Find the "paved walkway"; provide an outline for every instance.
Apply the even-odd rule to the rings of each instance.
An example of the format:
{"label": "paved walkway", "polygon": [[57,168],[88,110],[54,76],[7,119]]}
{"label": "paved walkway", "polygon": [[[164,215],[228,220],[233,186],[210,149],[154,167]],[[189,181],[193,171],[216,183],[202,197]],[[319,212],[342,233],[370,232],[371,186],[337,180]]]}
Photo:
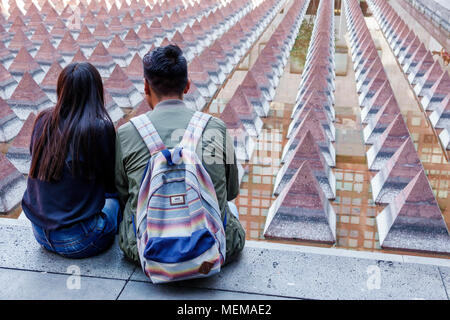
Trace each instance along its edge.
{"label": "paved walkway", "polygon": [[450,259],[438,259],[376,253],[330,248],[322,248],[248,241],[239,260],[230,264],[217,276],[205,279],[188,281],[169,285],[153,285],[146,280],[140,268],[124,259],[116,243],[110,250],[94,258],[78,260],[69,260],[45,251],[34,240],[29,222],[25,220],[0,219],[0,299],[210,299],[234,299],[238,300],[259,299],[449,299],[450,289]]}

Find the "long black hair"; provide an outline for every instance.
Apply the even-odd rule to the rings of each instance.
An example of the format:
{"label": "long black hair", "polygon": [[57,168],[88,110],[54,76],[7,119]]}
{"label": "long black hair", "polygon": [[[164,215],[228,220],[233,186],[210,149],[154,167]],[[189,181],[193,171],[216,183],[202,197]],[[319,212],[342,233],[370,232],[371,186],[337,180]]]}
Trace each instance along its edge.
{"label": "long black hair", "polygon": [[[95,67],[88,62],[70,64],[63,69],[58,77],[57,88],[57,102],[55,107],[44,111],[39,114],[35,122],[33,133],[38,123],[41,130],[33,135],[31,152],[32,158],[29,177],[49,182],[61,180],[62,173],[69,151],[71,158],[71,167],[73,176],[80,174],[89,179],[98,178],[102,179],[106,177],[99,177],[97,153],[101,149],[99,144],[104,142],[106,137],[115,137],[114,126],[105,108],[103,86],[101,76]],[[114,148],[114,139],[110,139],[112,146]]]}

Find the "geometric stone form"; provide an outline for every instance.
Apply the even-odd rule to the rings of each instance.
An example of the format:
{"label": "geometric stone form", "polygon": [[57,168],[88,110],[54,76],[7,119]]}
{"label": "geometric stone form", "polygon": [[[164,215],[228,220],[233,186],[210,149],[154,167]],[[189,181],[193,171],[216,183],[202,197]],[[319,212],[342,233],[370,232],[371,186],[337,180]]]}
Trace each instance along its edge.
{"label": "geometric stone form", "polygon": [[36,79],[39,77],[44,75],[43,71],[39,65],[33,58],[25,48],[21,48],[18,53],[11,65],[9,67],[8,71],[18,80],[25,74],[23,73],[28,73],[32,75]]}
{"label": "geometric stone form", "polygon": [[437,80],[429,90],[425,92],[421,101],[422,106],[425,110],[430,111],[434,111],[441,104],[445,97],[450,94],[450,77],[448,72],[443,72],[442,76]]}
{"label": "geometric stone form", "polygon": [[252,157],[255,145],[253,140],[248,133],[242,122],[233,108],[228,103],[220,115],[220,119],[224,122],[227,128],[227,132],[233,140],[233,144],[235,149],[236,157],[238,161],[249,161]]}
{"label": "geometric stone form", "polygon": [[115,61],[122,67],[126,67],[127,63],[127,62],[132,56],[128,49],[123,42],[120,37],[116,34],[110,44],[109,43],[108,51]]}
{"label": "geometric stone form", "polygon": [[55,61],[51,66],[47,72],[44,78],[40,84],[40,86],[44,92],[45,92],[52,102],[56,103],[57,98],[56,96],[56,92],[57,82],[59,75],[63,69],[58,62]]}
{"label": "geometric stone form", "polygon": [[410,68],[410,72],[408,76],[408,80],[412,86],[414,86],[419,82],[423,81],[424,79],[423,78],[426,72],[432,67],[435,62],[432,55],[431,55],[430,51],[427,50],[425,54],[420,61],[418,61],[416,65],[414,67]]}
{"label": "geometric stone form", "polygon": [[363,124],[367,124],[375,117],[378,112],[391,97],[393,93],[392,89],[388,80],[387,79],[367,104],[361,111],[361,120]]}
{"label": "geometric stone form", "polygon": [[88,61],[95,66],[98,70],[102,77],[108,77],[116,64],[114,61],[112,57],[104,46],[102,42],[99,42],[92,53]]}
{"label": "geometric stone form", "polygon": [[371,120],[363,130],[363,136],[365,144],[374,144],[379,137],[392,122],[399,113],[400,115],[400,110],[393,94],[386,102],[382,108],[378,112],[375,117]]}
{"label": "geometric stone form", "polygon": [[269,101],[266,98],[255,79],[251,75],[245,77],[243,81],[239,87],[244,91],[246,95],[249,99],[260,117],[267,117],[270,107]]}
{"label": "geometric stone form", "polygon": [[130,63],[125,69],[125,71],[129,78],[133,83],[138,90],[138,91],[143,92],[144,90],[144,78],[143,63],[141,58],[138,53],[136,53]]}
{"label": "geometric stone form", "polygon": [[184,95],[183,99],[187,102],[187,105],[192,107],[192,109],[200,111],[204,108],[206,104],[206,100],[205,99],[198,89],[194,82],[191,82],[190,87],[188,93]]}
{"label": "geometric stone form", "polygon": [[188,71],[189,77],[195,84],[201,93],[205,98],[210,98],[214,95],[217,90],[217,87],[212,80],[208,73],[203,67],[202,61],[198,58],[194,58],[188,65]]}
{"label": "geometric stone form", "polygon": [[406,59],[403,68],[404,73],[407,74],[411,73],[416,67],[427,53],[427,49],[425,47],[423,43],[421,43],[411,56],[410,58]]}
{"label": "geometric stone form", "polygon": [[309,95],[305,100],[301,108],[294,109],[295,117],[291,122],[288,129],[287,136],[289,139],[295,131],[298,126],[304,118],[309,110],[314,110],[315,115],[320,122],[325,131],[329,137],[330,141],[335,141],[335,128],[332,121],[330,113],[323,107],[329,102],[326,101],[326,97],[317,92],[314,91],[310,91]]}
{"label": "geometric stone form", "polygon": [[129,109],[133,109],[139,105],[143,99],[142,94],[139,93],[131,81],[123,70],[119,65],[116,65],[113,71],[108,79],[104,83],[105,87],[117,103],[121,108]]}
{"label": "geometric stone form", "polygon": [[42,23],[36,27],[36,29],[30,39],[33,43],[33,44],[38,45],[42,44],[42,42],[46,39],[52,38],[51,37],[44,24]]}
{"label": "geometric stone form", "polygon": [[315,140],[319,147],[326,162],[328,166],[333,167],[336,165],[335,154],[335,149],[317,117],[316,112],[311,108],[306,114],[304,118],[300,123],[296,130],[286,144],[283,150],[281,160],[282,163],[285,163],[290,156],[290,155],[296,148],[300,140],[304,135],[307,131],[311,131]]}
{"label": "geometric stone form", "polygon": [[358,98],[359,103],[362,108],[367,106],[371,99],[385,83],[388,80],[385,72],[383,68],[380,68],[376,76],[370,80],[370,81],[363,89],[360,94]]}
{"label": "geometric stone form", "polygon": [[96,26],[95,29],[92,34],[97,41],[108,42],[113,38],[113,36],[109,30],[105,25],[103,22],[99,21]]}
{"label": "geometric stone form", "polygon": [[227,105],[230,105],[239,117],[250,136],[257,137],[261,133],[262,129],[263,123],[261,119],[256,112],[252,104],[247,97],[243,90],[238,88],[235,92],[233,96],[229,101]]}
{"label": "geometric stone form", "polygon": [[52,106],[52,103],[44,92],[39,86],[33,79],[31,75],[26,71],[8,102],[11,108],[21,120],[26,120],[31,112],[36,114],[43,110],[48,108]]}
{"label": "geometric stone form", "polygon": [[14,36],[11,40],[9,44],[8,48],[12,53],[16,54],[21,48],[25,48],[28,52],[33,53],[37,50],[33,47],[33,44],[24,33],[22,30],[20,30],[16,32]]}
{"label": "geometric stone form", "polygon": [[84,62],[88,62],[88,60],[81,49],[78,49],[78,50],[73,57],[71,63],[75,63],[77,62],[79,63]]}
{"label": "geometric stone form", "polygon": [[274,195],[279,195],[280,193],[298,169],[303,161],[308,161],[315,176],[326,197],[333,200],[336,196],[335,181],[335,177],[332,171],[325,161],[317,143],[316,143],[310,130],[308,130],[299,143],[295,150],[291,154],[290,158],[286,160],[284,165],[278,172],[274,186]]}
{"label": "geometric stone form", "polygon": [[124,116],[124,113],[112,97],[110,93],[106,90],[104,90],[104,100],[105,108],[107,111],[113,123],[115,123]]}
{"label": "geometric stone form", "polygon": [[334,243],[336,239],[336,215],[330,203],[326,198],[315,177],[307,161],[303,161],[298,170],[269,209],[264,230],[264,237],[269,238],[310,241],[326,243]]}
{"label": "geometric stone form", "polygon": [[64,63],[64,59],[63,58],[59,53],[53,46],[49,39],[45,39],[41,45],[34,58],[36,62],[47,67],[49,67],[53,62]]}
{"label": "geometric stone form", "polygon": [[21,201],[26,188],[26,181],[22,174],[14,167],[6,157],[6,156],[0,153],[0,213],[8,213],[18,205]]}
{"label": "geometric stone form", "polygon": [[67,30],[66,26],[63,21],[62,19],[58,19],[54,25],[50,33],[53,39],[61,39],[63,38],[65,33]]}
{"label": "geometric stone form", "polygon": [[81,47],[78,44],[74,39],[69,31],[66,31],[60,43],[58,44],[57,51],[65,57],[69,59],[71,59],[76,51]]}
{"label": "geometric stone form", "polygon": [[89,29],[86,25],[83,25],[78,37],[76,40],[78,44],[81,48],[84,54],[87,55],[91,54],[93,49],[95,48],[98,42],[92,34]]}
{"label": "geometric stone form", "polygon": [[430,116],[429,118],[434,128],[446,129],[450,129],[450,94],[447,95],[447,96],[435,110]]}
{"label": "geometric stone form", "polygon": [[6,155],[9,161],[23,174],[28,174],[29,172],[31,162],[30,147],[31,137],[36,117],[35,113],[30,113],[27,119],[24,123],[22,128],[19,133],[14,139],[11,144]]}
{"label": "geometric stone form", "polygon": [[0,98],[0,143],[8,142],[16,136],[19,132],[21,128],[22,124],[21,122],[13,111],[9,106],[6,101]]}
{"label": "geometric stone form", "polygon": [[450,238],[448,230],[433,192],[425,173],[422,168],[408,184],[403,191],[398,194],[394,201],[381,212],[376,218],[378,229],[380,245],[384,248],[409,250],[440,253],[450,253]]}
{"label": "geometric stone form", "polygon": [[137,53],[141,55],[145,54],[145,47],[141,40],[134,30],[135,29],[130,29],[123,40],[124,43],[129,50],[132,54]]}
{"label": "geometric stone form", "polygon": [[382,168],[389,159],[397,150],[410,135],[407,127],[405,123],[401,114],[398,114],[395,118],[393,122],[389,125],[380,137],[380,138],[376,140],[372,146],[367,152],[366,154],[369,170],[373,170],[378,171]]}
{"label": "geometric stone form", "polygon": [[417,80],[417,82],[414,88],[415,94],[416,92],[417,97],[424,96],[427,92],[442,76],[443,72],[441,67],[438,61],[436,60],[432,66],[424,75],[424,76]]}
{"label": "geometric stone form", "polygon": [[387,162],[383,168],[371,179],[372,196],[375,203],[391,203],[395,198],[415,176],[423,168],[411,138],[407,138],[401,146]]}
{"label": "geometric stone form", "polygon": [[5,99],[5,100],[9,98],[13,92],[17,85],[17,81],[14,78],[9,72],[3,65],[4,64],[0,64],[0,98]]}

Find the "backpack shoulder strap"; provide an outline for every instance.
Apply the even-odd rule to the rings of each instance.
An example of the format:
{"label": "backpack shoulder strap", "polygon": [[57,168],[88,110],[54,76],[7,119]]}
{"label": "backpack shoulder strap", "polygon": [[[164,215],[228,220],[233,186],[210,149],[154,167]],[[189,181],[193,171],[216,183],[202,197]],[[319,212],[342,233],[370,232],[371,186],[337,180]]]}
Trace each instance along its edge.
{"label": "backpack shoulder strap", "polygon": [[151,121],[146,114],[142,114],[129,120],[135,127],[144,141],[152,156],[166,148],[164,144]]}
{"label": "backpack shoulder strap", "polygon": [[195,151],[196,148],[202,136],[202,134],[207,124],[211,117],[211,115],[197,111],[196,111],[192,117],[190,121],[183,137],[180,144],[183,148],[187,148],[191,150]]}

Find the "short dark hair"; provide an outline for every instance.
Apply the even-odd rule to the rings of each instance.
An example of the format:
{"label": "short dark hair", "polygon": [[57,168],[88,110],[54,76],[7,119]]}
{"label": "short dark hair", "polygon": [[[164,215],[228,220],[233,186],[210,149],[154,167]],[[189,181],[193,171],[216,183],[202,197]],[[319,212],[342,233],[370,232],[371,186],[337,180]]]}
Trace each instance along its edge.
{"label": "short dark hair", "polygon": [[181,95],[186,87],[188,80],[187,62],[181,49],[175,45],[168,45],[168,46],[156,48],[145,55],[143,59],[144,73],[144,77],[158,96],[177,95]]}

